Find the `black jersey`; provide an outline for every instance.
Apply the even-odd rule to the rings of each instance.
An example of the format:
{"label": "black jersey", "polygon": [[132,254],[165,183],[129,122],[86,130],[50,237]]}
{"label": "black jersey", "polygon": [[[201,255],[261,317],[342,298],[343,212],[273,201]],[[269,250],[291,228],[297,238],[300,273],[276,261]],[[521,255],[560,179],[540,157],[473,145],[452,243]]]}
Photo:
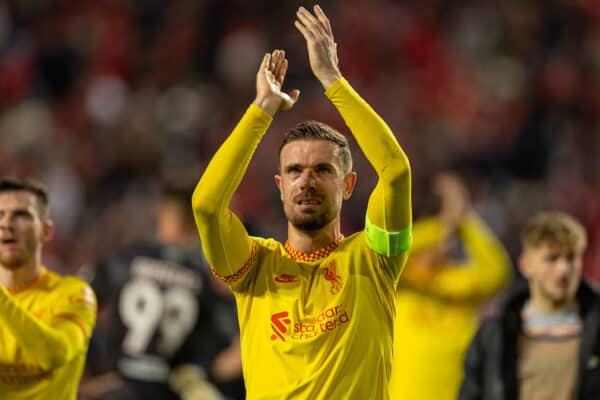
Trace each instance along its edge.
{"label": "black jersey", "polygon": [[168,387],[168,376],[176,365],[191,363],[207,368],[214,356],[229,343],[229,338],[221,327],[223,303],[211,287],[205,262],[199,250],[195,252],[170,245],[153,242],[130,245],[97,266],[91,283],[100,303],[106,302],[110,308],[110,322],[104,345],[111,368],[118,372],[127,383],[127,398],[162,399],[177,398]]}

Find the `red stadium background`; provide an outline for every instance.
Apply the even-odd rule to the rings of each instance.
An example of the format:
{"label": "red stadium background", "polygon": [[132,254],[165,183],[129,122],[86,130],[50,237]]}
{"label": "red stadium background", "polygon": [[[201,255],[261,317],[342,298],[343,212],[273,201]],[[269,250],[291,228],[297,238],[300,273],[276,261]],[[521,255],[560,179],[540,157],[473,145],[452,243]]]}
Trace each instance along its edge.
{"label": "red stadium background", "polygon": [[[76,272],[83,265],[103,257],[131,238],[150,232],[150,212],[160,181],[183,174],[197,176],[254,95],[254,75],[262,54],[273,48],[284,48],[291,63],[286,87],[303,90],[295,110],[279,117],[262,145],[235,200],[235,207],[252,231],[282,238],[285,228],[274,183],[268,177],[275,172],[277,147],[282,129],[308,117],[343,126],[309,69],[302,39],[292,24],[298,1],[236,1],[86,0],[8,1],[0,2],[0,170],[4,174],[35,176],[49,185],[52,201],[52,214],[59,232],[46,251],[46,265],[63,272]],[[320,3],[335,23],[342,71],[391,126],[411,158],[414,174],[414,204],[416,216],[426,212],[428,178],[439,169],[456,168],[466,177],[477,209],[502,239],[514,258],[519,249],[518,233],[525,219],[539,210],[560,209],[574,214],[589,229],[590,245],[585,258],[585,276],[600,282],[600,3],[594,0],[416,1],[352,1]],[[344,232],[361,229],[364,218],[353,210],[363,208],[375,177],[357,151],[358,190],[344,209]]]}

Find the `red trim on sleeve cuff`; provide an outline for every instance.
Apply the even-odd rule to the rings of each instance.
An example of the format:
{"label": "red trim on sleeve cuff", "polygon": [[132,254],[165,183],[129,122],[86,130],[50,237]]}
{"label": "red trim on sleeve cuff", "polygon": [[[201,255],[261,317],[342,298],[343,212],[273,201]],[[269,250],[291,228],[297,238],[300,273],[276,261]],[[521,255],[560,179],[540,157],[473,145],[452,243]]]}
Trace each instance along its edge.
{"label": "red trim on sleeve cuff", "polygon": [[257,252],[257,247],[256,242],[252,241],[252,248],[250,257],[246,263],[244,264],[242,268],[235,273],[231,275],[226,276],[222,275],[213,267],[211,267],[211,271],[215,277],[219,280],[227,283],[231,283],[239,281],[250,269],[254,264],[256,260]]}

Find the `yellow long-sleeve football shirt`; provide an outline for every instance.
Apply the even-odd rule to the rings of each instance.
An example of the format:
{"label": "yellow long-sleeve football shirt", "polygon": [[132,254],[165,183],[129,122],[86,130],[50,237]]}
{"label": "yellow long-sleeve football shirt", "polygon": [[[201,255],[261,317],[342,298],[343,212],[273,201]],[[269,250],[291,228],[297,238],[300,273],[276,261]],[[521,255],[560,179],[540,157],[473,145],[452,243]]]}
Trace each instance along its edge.
{"label": "yellow long-sleeve football shirt", "polygon": [[478,325],[478,311],[481,304],[497,292],[509,280],[511,269],[510,260],[502,245],[480,217],[471,212],[458,226],[457,235],[466,253],[466,258],[461,260],[447,259],[442,265],[422,266],[413,256],[428,248],[435,246],[442,240],[443,226],[438,218],[428,218],[415,223],[413,231],[413,245],[406,269],[401,278],[397,292],[394,348],[392,376],[390,387],[392,399],[444,400],[456,399],[463,374],[463,359],[468,345]]}
{"label": "yellow long-sleeve football shirt", "polygon": [[[243,367],[248,399],[388,399],[388,385],[391,369],[392,334],[395,309],[394,290],[405,260],[404,250],[390,257],[376,252],[367,243],[367,231],[361,231],[314,254],[296,254],[275,240],[249,236],[241,222],[229,209],[229,203],[244,174],[253,153],[271,122],[271,117],[258,107],[252,104],[232,133],[216,153],[199,181],[192,200],[198,229],[206,256],[218,277],[229,283],[236,297],[239,315]],[[378,181],[369,201],[367,216],[372,225],[385,232],[410,232],[411,216],[410,189],[410,171],[408,160],[385,123],[343,78],[327,89],[326,94],[338,110],[378,174]]]}
{"label": "yellow long-sleeve football shirt", "polygon": [[86,283],[74,277],[62,277],[42,267],[36,280],[25,287],[9,291],[0,285],[0,398],[15,400],[25,399],[30,400],[42,399],[65,400],[74,400],[83,368],[90,336],[95,323],[96,313],[96,302],[94,294]]}

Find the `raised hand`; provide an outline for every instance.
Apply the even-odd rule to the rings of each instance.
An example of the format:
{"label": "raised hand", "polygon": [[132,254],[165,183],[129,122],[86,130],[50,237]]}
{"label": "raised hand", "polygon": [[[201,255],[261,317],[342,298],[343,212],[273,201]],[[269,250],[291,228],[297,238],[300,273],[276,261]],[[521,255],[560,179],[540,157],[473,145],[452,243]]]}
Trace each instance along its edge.
{"label": "raised hand", "polygon": [[287,71],[288,63],[283,50],[275,50],[271,53],[267,53],[264,57],[257,73],[256,86],[257,94],[254,103],[273,116],[280,110],[286,110],[291,109],[297,100],[300,94],[299,90],[292,90],[289,94],[282,91],[282,87]]}
{"label": "raised hand", "polygon": [[441,198],[442,205],[440,213],[440,217],[443,223],[452,228],[457,227],[468,212],[470,208],[470,202],[468,190],[463,182],[458,175],[450,172],[441,172],[434,178],[433,192]]}
{"label": "raised hand", "polygon": [[341,74],[338,66],[337,45],[334,40],[330,23],[320,6],[316,5],[314,8],[314,15],[303,7],[299,8],[296,14],[297,19],[294,24],[306,40],[310,64],[312,70],[314,74],[321,83],[325,89],[341,77]]}

